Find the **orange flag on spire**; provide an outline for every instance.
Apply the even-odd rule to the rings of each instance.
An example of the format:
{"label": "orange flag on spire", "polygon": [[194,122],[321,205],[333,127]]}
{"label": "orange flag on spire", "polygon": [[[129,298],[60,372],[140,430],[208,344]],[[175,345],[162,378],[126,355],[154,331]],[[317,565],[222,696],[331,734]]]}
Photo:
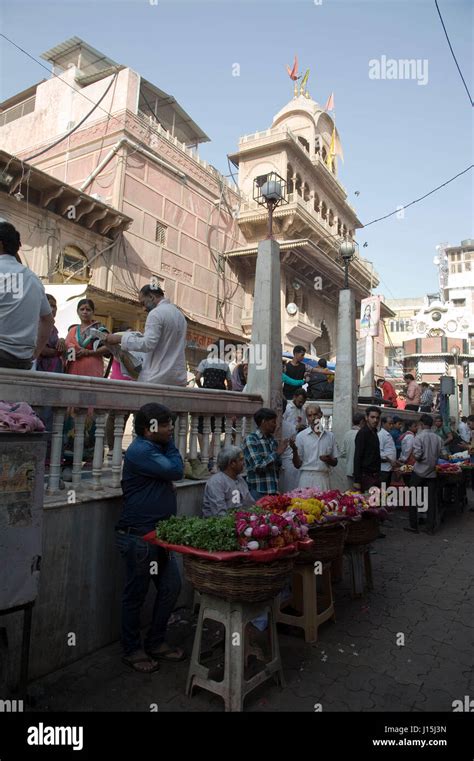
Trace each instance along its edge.
{"label": "orange flag on spire", "polygon": [[328,99],[324,108],[325,111],[333,111],[334,109],[334,93],[331,93],[331,94]]}

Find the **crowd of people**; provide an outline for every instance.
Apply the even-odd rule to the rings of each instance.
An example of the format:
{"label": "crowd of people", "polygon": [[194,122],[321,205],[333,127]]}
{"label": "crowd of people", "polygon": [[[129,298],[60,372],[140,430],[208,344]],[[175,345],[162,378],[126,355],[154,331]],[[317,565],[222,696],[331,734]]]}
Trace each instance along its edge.
{"label": "crowd of people", "polygon": [[[335,373],[321,357],[313,367],[304,362],[305,348],[295,345],[292,359],[283,365],[282,391],[285,402],[281,441],[276,440],[277,411],[263,407],[254,414],[255,430],[246,434],[242,447],[218,446],[217,471],[207,479],[203,498],[202,517],[224,515],[230,508],[249,505],[263,497],[306,487],[325,492],[333,486],[331,476],[339,460],[343,460],[347,487],[364,491],[393,483],[401,464],[413,465],[412,486],[426,486],[432,495],[438,457],[471,449],[474,415],[446,425],[440,415],[433,416],[433,391],[426,383],[418,384],[412,374],[406,374],[406,403],[387,379],[377,381],[377,392],[387,408],[402,408],[422,412],[419,422],[409,421],[403,429],[403,420],[374,405],[353,417],[353,425],[338,445],[332,432],[323,425],[323,413],[316,400],[332,399]],[[10,223],[0,220],[0,256],[2,273],[21,280],[22,297],[4,288],[0,300],[0,367],[100,378],[109,375],[113,379],[185,387],[188,382],[185,355],[187,323],[182,311],[169,302],[161,288],[146,284],[138,295],[147,315],[143,334],[128,329],[112,334],[96,318],[93,300],[82,298],[77,306],[78,323],[70,326],[65,337],[60,337],[54,323],[58,304],[34,273],[20,262],[20,235]],[[122,476],[123,510],[116,528],[116,542],[126,566],[126,583],[122,601],[122,639],[125,663],[144,674],[158,669],[160,659],[172,662],[183,660],[184,652],[165,643],[167,623],[180,591],[180,577],[172,554],[143,540],[143,536],[153,530],[158,521],[177,514],[175,481],[184,478],[185,466],[173,439],[173,413],[161,404],[150,403],[135,413],[135,438],[126,451]],[[245,392],[249,365],[244,358],[232,368],[222,357],[209,357],[199,364],[195,375],[198,388]],[[158,590],[150,629],[142,647],[140,635],[140,612],[151,580]],[[66,419],[64,457],[72,456],[75,414],[71,408]],[[94,411],[89,409],[86,422],[85,456],[92,456],[94,444]],[[114,415],[112,411],[106,424],[109,449],[114,448]],[[418,512],[410,508],[410,531],[418,532]],[[226,421],[211,419],[212,436],[218,436]],[[53,411],[43,408],[43,418],[51,425]],[[433,529],[433,511],[428,510],[427,530]],[[150,575],[151,562],[155,562],[159,572]],[[202,437],[204,430],[201,418],[197,434]]]}

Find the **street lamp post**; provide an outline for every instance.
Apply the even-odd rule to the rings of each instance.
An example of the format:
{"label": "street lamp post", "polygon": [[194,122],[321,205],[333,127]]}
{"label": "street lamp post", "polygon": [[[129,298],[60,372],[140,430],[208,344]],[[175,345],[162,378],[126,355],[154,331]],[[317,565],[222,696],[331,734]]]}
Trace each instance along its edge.
{"label": "street lamp post", "polygon": [[273,214],[276,207],[284,203],[288,203],[286,196],[286,181],[279,175],[275,171],[258,177],[254,179],[254,189],[253,198],[259,205],[266,206],[268,213],[268,233],[267,240],[273,240]]}
{"label": "street lamp post", "polygon": [[462,363],[463,372],[462,389],[462,415],[466,417],[470,415],[469,388],[469,361],[465,359]]}
{"label": "street lamp post", "polygon": [[354,257],[356,248],[354,242],[348,240],[346,238],[339,248],[339,254],[343,261],[344,269],[344,289],[349,289],[349,265]]}
{"label": "street lamp post", "polygon": [[[352,421],[357,402],[357,360],[355,323],[356,319],[355,298],[353,291],[349,288],[349,265],[355,254],[356,248],[354,242],[346,240],[340,245],[339,252],[344,264],[344,284],[339,293],[336,368],[334,386],[332,429],[338,443],[342,445],[345,433],[352,427]],[[338,488],[345,490],[348,486],[343,459],[339,463],[334,472],[333,479]]]}
{"label": "street lamp post", "polygon": [[254,179],[254,199],[258,204],[266,207],[268,211],[268,235],[266,239],[259,242],[255,276],[252,334],[248,373],[247,392],[261,395],[265,406],[275,410],[278,415],[278,428],[281,422],[282,394],[281,302],[280,263],[280,245],[273,237],[273,214],[276,207],[287,202],[285,180],[276,173],[272,172]]}
{"label": "street lamp post", "polygon": [[455,381],[454,398],[454,415],[451,410],[452,415],[456,420],[456,426],[459,422],[459,401],[458,380],[457,376],[458,368],[458,361],[461,351],[460,347],[455,345],[451,350],[451,355],[453,356],[454,368],[453,372]]}

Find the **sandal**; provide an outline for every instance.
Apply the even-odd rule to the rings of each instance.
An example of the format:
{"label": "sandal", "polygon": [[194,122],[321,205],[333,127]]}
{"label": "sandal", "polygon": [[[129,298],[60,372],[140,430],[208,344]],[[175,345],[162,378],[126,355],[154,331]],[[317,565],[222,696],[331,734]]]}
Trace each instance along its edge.
{"label": "sandal", "polygon": [[160,666],[156,659],[153,659],[143,651],[138,651],[129,656],[125,656],[122,658],[122,662],[130,667],[137,672],[145,674],[152,673],[159,670]]}
{"label": "sandal", "polygon": [[150,658],[156,661],[173,662],[171,663],[180,662],[186,660],[187,656],[185,652],[179,648],[174,648],[169,645],[166,649],[159,651],[161,650],[148,651],[147,653]]}

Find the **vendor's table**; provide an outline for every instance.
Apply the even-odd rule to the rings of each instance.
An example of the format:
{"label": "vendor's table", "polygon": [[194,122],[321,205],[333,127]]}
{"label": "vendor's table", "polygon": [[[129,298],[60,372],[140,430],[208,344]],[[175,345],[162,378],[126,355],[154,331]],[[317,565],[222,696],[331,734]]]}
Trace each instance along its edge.
{"label": "vendor's table", "polygon": [[436,481],[437,491],[437,500],[434,524],[434,530],[436,530],[444,519],[445,511],[454,509],[459,512],[462,512],[467,501],[465,482],[465,477],[463,472],[455,473],[438,473]]}
{"label": "vendor's table", "polygon": [[[245,696],[272,675],[284,687],[284,679],[280,655],[278,637],[276,627],[276,603],[274,599],[256,603],[232,602],[204,593],[201,594],[199,614],[186,689],[187,695],[192,695],[193,688],[197,686],[219,695],[224,699],[226,711],[237,712],[243,710],[243,703]],[[268,613],[268,631],[270,639],[270,659],[263,669],[249,679],[245,679],[246,626],[255,618],[260,617],[263,613]],[[200,661],[203,625],[206,618],[223,624],[225,631],[224,675],[221,682],[209,678],[209,670]]]}
{"label": "vendor's table", "polygon": [[[317,580],[314,563],[296,564],[293,571],[292,584],[292,600],[282,600],[281,595],[278,599],[276,617],[277,623],[282,623],[304,629],[305,642],[312,643],[317,642],[319,626],[329,619],[336,620],[332,591],[331,576],[331,562],[322,563],[321,586],[321,593],[318,597]],[[298,611],[295,615],[285,612],[285,606],[290,606]],[[318,613],[318,598],[321,603]]]}

